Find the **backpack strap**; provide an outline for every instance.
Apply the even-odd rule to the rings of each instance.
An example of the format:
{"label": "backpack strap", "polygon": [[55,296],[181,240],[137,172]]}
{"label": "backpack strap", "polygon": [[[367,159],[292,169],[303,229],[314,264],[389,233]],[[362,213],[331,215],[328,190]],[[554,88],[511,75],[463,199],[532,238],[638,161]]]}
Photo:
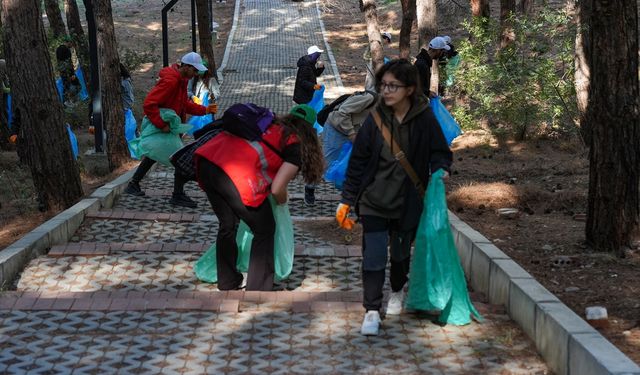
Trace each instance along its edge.
{"label": "backpack strap", "polygon": [[403,168],[411,180],[421,199],[424,199],[425,193],[425,189],[416,172],[407,159],[405,154],[398,144],[392,139],[391,134],[387,126],[383,122],[381,117],[376,108],[372,112],[373,119],[376,125],[381,132],[383,137],[393,156]]}

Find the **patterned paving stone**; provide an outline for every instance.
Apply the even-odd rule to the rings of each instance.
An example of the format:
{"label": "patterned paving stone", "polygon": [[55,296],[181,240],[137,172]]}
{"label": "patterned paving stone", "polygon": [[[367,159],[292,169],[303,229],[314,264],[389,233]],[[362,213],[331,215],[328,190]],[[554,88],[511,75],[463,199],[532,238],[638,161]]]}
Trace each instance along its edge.
{"label": "patterned paving stone", "polygon": [[[350,373],[501,374],[543,374],[547,368],[519,331],[509,322],[502,321],[497,317],[486,322],[457,328],[456,332],[411,315],[403,315],[385,319],[379,337],[364,337],[359,334],[361,314],[344,312],[335,313],[304,313],[249,311],[235,314],[196,312],[155,311],[149,312],[76,312],[42,311],[36,312],[0,311],[0,373],[46,372],[63,373],[171,373],[266,373],[271,374]],[[434,338],[447,339],[448,345],[434,345]]]}
{"label": "patterned paving stone", "polygon": [[[140,252],[116,253],[108,255],[89,257],[76,256],[50,257],[42,257],[32,260],[25,269],[17,285],[17,290],[48,293],[64,291],[73,292],[104,291],[147,291],[151,292],[188,290],[207,291],[217,290],[216,286],[198,281],[193,272],[193,266],[201,254]],[[350,291],[361,291],[360,270],[361,258],[317,257],[295,257],[293,270],[288,279],[277,283],[276,290],[292,290],[306,292]]]}

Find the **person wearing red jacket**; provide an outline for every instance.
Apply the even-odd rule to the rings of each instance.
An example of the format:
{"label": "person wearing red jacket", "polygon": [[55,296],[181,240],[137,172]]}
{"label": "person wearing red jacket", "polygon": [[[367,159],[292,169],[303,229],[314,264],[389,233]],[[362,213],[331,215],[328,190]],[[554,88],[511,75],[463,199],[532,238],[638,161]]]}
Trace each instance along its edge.
{"label": "person wearing red jacket", "polygon": [[[143,104],[144,114],[153,125],[165,132],[170,132],[169,125],[160,117],[160,107],[174,110],[184,123],[188,114],[201,116],[207,114],[217,112],[217,104],[211,104],[206,107],[192,102],[187,95],[187,85],[189,80],[199,73],[208,70],[203,64],[201,56],[193,51],[183,56],[180,63],[162,69],[159,73],[159,80],[146,97]],[[140,187],[140,182],[156,161],[145,156],[141,162],[124,192],[131,195],[144,196],[144,192]],[[198,205],[184,193],[184,186],[187,180],[176,171],[174,175],[174,188],[170,203],[174,205],[194,208]]]}

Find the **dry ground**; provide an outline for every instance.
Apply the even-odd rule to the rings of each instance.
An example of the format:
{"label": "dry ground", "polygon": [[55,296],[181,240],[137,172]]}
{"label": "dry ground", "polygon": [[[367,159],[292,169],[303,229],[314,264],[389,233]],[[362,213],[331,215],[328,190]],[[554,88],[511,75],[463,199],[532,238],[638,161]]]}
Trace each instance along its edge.
{"label": "dry ground", "polygon": [[[609,312],[611,327],[600,331],[635,361],[640,363],[640,275],[637,270],[640,265],[640,257],[636,251],[625,259],[617,259],[605,254],[590,252],[584,244],[584,220],[588,174],[586,152],[579,144],[556,141],[531,141],[526,143],[498,142],[487,133],[476,131],[467,133],[454,142],[455,160],[452,177],[448,183],[450,209],[512,257],[569,306],[579,315],[584,316],[584,308],[593,305],[605,306]],[[133,75],[138,105],[152,85],[161,63],[160,10],[163,2],[143,0],[113,0],[114,18],[121,46],[153,56],[153,61],[145,62]],[[323,18],[342,78],[348,90],[360,90],[364,82],[365,68],[362,54],[366,46],[366,28],[355,1],[322,0]],[[18,165],[15,153],[1,153],[0,161],[0,248],[4,247],[54,214],[37,212],[28,173]],[[174,61],[189,48],[188,2],[180,2],[169,16],[171,25],[170,44],[170,61]],[[221,26],[215,52],[217,63],[221,62],[226,38],[232,18],[234,1],[215,3],[214,18]],[[400,15],[398,3],[389,3],[378,8],[382,29],[393,33],[394,41],[388,54],[397,54]],[[84,172],[83,179],[87,193],[114,176],[96,176]],[[461,37],[457,24],[446,16],[439,18],[441,33]],[[515,207],[523,213],[516,219],[501,219],[495,213],[496,208]],[[92,139],[81,129],[77,129],[81,149],[92,147]],[[140,120],[140,107],[134,111]],[[354,238],[351,243],[358,244],[360,239]]]}

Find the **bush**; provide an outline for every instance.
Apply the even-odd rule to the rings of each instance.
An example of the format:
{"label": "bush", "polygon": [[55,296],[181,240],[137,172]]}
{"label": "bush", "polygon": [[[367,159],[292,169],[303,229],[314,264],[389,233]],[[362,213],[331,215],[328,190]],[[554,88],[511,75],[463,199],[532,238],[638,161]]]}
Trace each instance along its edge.
{"label": "bush", "polygon": [[515,16],[510,19],[516,39],[504,48],[496,48],[501,39],[501,28],[497,22],[489,20],[466,22],[462,25],[470,33],[470,40],[460,41],[459,51],[463,60],[458,70],[454,93],[466,99],[453,110],[463,128],[476,128],[478,124],[487,120],[491,131],[508,135],[520,140],[532,135],[553,136],[569,133],[577,134],[577,128],[573,119],[575,115],[575,91],[573,78],[574,68],[573,62],[575,29],[566,26],[571,20],[565,11],[544,11],[526,18]]}

